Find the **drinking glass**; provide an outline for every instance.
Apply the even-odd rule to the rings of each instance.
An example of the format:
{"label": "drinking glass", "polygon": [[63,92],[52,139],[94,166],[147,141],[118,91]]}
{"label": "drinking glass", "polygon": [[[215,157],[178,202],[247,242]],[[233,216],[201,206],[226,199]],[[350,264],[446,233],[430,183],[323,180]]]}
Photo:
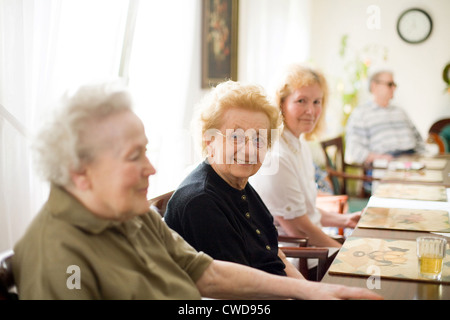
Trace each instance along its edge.
{"label": "drinking glass", "polygon": [[443,262],[446,252],[447,243],[446,239],[440,237],[427,236],[423,237],[416,238],[417,248],[417,254],[419,262],[419,272],[420,276],[429,279],[440,280],[442,274]]}

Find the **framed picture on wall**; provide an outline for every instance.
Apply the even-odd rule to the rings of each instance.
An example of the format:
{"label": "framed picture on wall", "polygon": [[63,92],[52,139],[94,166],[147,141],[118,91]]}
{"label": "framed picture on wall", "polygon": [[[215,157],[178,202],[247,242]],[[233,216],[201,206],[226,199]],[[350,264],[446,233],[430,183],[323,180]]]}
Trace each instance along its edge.
{"label": "framed picture on wall", "polygon": [[237,80],[237,55],[238,33],[238,0],[203,0],[202,16],[202,88],[209,88],[225,80]]}

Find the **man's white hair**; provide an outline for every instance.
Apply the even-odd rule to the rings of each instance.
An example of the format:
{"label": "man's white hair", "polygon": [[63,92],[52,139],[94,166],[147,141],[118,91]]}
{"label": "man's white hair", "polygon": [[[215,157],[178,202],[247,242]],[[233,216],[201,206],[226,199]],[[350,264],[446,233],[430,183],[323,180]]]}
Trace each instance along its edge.
{"label": "man's white hair", "polygon": [[377,81],[382,74],[389,74],[393,76],[394,76],[394,72],[390,69],[386,68],[378,68],[373,70],[370,72],[369,76],[368,89],[371,93],[372,83]]}

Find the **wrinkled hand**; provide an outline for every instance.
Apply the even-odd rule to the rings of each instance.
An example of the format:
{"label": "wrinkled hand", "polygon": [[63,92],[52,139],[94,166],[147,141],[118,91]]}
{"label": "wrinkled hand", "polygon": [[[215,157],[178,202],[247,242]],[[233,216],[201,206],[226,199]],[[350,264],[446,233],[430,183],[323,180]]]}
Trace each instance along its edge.
{"label": "wrinkled hand", "polygon": [[355,299],[362,300],[360,299],[373,300],[383,300],[382,296],[368,289],[363,288],[351,287],[340,285],[331,284],[323,283],[311,282],[312,287],[313,287],[308,296],[307,299],[316,300],[342,300]]}

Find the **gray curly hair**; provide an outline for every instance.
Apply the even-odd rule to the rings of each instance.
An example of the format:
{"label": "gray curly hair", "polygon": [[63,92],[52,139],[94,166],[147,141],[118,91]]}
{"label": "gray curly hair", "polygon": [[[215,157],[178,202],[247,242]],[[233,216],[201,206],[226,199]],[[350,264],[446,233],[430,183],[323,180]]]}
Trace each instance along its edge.
{"label": "gray curly hair", "polygon": [[37,135],[32,145],[34,153],[36,168],[46,181],[62,186],[68,186],[72,184],[69,172],[78,172],[82,170],[84,165],[92,162],[95,158],[98,145],[92,144],[92,137],[88,135],[92,126],[106,118],[121,111],[132,110],[132,104],[130,95],[123,85],[117,82],[82,86],[71,96],[65,95],[61,100],[61,105],[50,120]]}

